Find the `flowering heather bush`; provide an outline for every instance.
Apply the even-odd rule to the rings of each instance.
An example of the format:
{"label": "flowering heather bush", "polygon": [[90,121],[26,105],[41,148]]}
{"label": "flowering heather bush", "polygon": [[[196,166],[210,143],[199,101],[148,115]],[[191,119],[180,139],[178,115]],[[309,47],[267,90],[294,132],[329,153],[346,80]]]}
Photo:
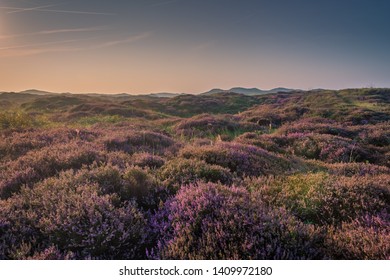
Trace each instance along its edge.
{"label": "flowering heather bush", "polygon": [[164,165],[165,161],[162,157],[148,153],[135,153],[137,154],[133,154],[132,159],[133,164],[140,167],[144,167],[153,168],[151,169],[159,168]]}
{"label": "flowering heather bush", "polygon": [[238,129],[238,125],[237,121],[238,120],[234,121],[232,116],[224,115],[226,116],[217,116],[206,114],[202,114],[181,121],[173,127],[176,133],[176,134],[192,138],[197,137],[203,137],[218,134],[224,131],[233,131]]}
{"label": "flowering heather bush", "polygon": [[0,161],[14,160],[30,151],[56,144],[64,144],[75,140],[91,142],[97,137],[97,133],[92,132],[82,129],[77,129],[57,128],[59,129],[25,131],[21,132],[12,132],[4,133],[0,139]]}
{"label": "flowering heather bush", "polygon": [[209,137],[218,135],[223,134],[231,134],[240,133],[244,131],[251,131],[261,128],[253,123],[245,122],[240,122],[240,118],[227,115],[223,115],[217,116],[206,114],[201,115],[195,116],[189,119],[182,120],[182,121],[175,125],[174,129],[177,135],[191,138],[198,137]]}
{"label": "flowering heather bush", "polygon": [[159,172],[159,177],[166,185],[174,187],[176,189],[183,185],[187,185],[193,183],[195,183],[200,180],[208,182],[220,183],[227,184],[231,184],[233,179],[231,174],[229,170],[218,165],[210,165],[203,161],[194,159],[188,159],[178,158],[168,162],[163,166]]}
{"label": "flowering heather bush", "polygon": [[124,179],[123,186],[119,193],[122,199],[127,199],[136,198],[139,203],[146,202],[148,197],[151,199],[150,195],[153,194],[158,185],[158,183],[155,178],[146,171],[138,167],[129,167],[125,172],[123,178]]}
{"label": "flowering heather bush", "polygon": [[[281,148],[285,146],[288,144],[287,140],[283,143],[275,143],[277,142],[273,140],[275,136],[259,134],[255,132],[248,132],[239,136],[234,140],[236,141],[234,142],[243,144],[256,146],[271,152],[281,153],[285,152],[283,148]],[[284,139],[280,137],[278,140],[281,141]]]}
{"label": "flowering heather bush", "polygon": [[0,115],[0,259],[304,259],[390,259],[390,123],[389,90],[362,90],[296,92],[249,96],[232,93],[220,93],[198,96],[187,95],[170,98],[120,96],[35,96],[31,94],[1,94],[0,106],[4,111],[11,107],[30,112]]}
{"label": "flowering heather bush", "polygon": [[390,116],[388,113],[376,111],[365,108],[354,108],[346,111],[342,112],[339,117],[342,121],[350,125],[372,124],[376,124],[381,123],[385,121],[389,121],[390,120]]}
{"label": "flowering heather bush", "polygon": [[316,231],[310,226],[306,226],[297,221],[284,210],[271,210],[257,201],[252,200],[249,194],[245,189],[204,183],[195,186],[183,187],[173,199],[168,200],[156,215],[153,224],[159,236],[157,247],[150,252],[150,257],[160,259],[303,259],[322,258],[323,256],[318,246],[319,242],[316,236]]}
{"label": "flowering heather bush", "polygon": [[374,216],[365,216],[348,223],[343,223],[340,228],[336,228],[332,227],[328,232],[328,235],[326,241],[326,248],[332,259],[367,259],[371,260],[375,259],[384,260],[390,260],[390,217],[388,213],[384,212]]}
{"label": "flowering heather bush", "polygon": [[172,192],[163,186],[149,170],[134,166],[129,166],[124,170],[115,166],[107,165],[102,166],[83,168],[72,177],[68,175],[68,181],[71,183],[86,183],[91,182],[99,185],[99,194],[116,194],[121,201],[135,200],[139,206],[146,210],[156,209],[160,201],[165,201]]}
{"label": "flowering heather bush", "polygon": [[250,122],[255,123],[261,126],[273,128],[278,127],[285,123],[297,120],[298,119],[309,111],[309,109],[305,107],[295,106],[285,106],[286,101],[283,97],[275,100],[269,100],[274,104],[264,104],[256,106],[240,114],[243,120]]}
{"label": "flowering heather bush", "polygon": [[32,151],[14,161],[9,162],[0,167],[0,170],[4,168],[4,172],[0,173],[0,197],[4,198],[9,196],[13,193],[18,191],[21,186],[25,184],[30,186],[34,183],[54,175],[63,170],[75,168],[81,168],[83,164],[90,164],[95,161],[99,161],[103,159],[103,155],[96,146],[85,142],[72,141],[72,142],[65,144],[61,144],[49,146],[36,151]]}
{"label": "flowering heather bush", "polygon": [[320,118],[316,117],[317,118],[309,118],[301,119],[291,123],[286,124],[280,127],[277,131],[277,135],[285,135],[295,133],[307,133],[328,134],[348,138],[352,138],[358,134],[353,131],[347,126],[341,124],[329,119]]}
{"label": "flowering heather bush", "polygon": [[337,225],[344,221],[351,221],[360,216],[367,214],[375,214],[385,210],[390,211],[390,176],[386,175],[372,176],[357,176],[351,177],[331,176],[324,173],[319,173],[315,174],[303,174],[277,178],[261,178],[249,180],[245,184],[248,189],[257,193],[261,200],[271,206],[284,206],[296,216],[306,223],[325,224],[330,224]]}
{"label": "flowering heather bush", "polygon": [[290,167],[288,161],[282,157],[276,155],[257,147],[253,146],[236,143],[232,143],[220,142],[213,146],[192,147],[188,147],[181,150],[181,156],[188,159],[194,158],[207,162],[208,164],[219,165],[228,169],[239,176],[253,176],[266,175],[279,174]]}
{"label": "flowering heather bush", "polygon": [[366,160],[370,157],[368,151],[363,150],[360,146],[353,142],[348,139],[336,136],[320,135],[309,135],[302,137],[298,132],[297,136],[296,134],[286,136],[293,141],[293,149],[294,153],[309,158],[322,160],[326,162],[345,162]]}
{"label": "flowering heather bush", "polygon": [[390,144],[390,124],[389,122],[381,124],[373,125],[356,126],[358,127],[354,128],[359,131],[359,136],[361,140],[364,144],[368,144],[381,147],[385,147],[389,148]]}
{"label": "flowering heather bush", "polygon": [[30,260],[70,260],[74,258],[74,255],[71,253],[66,254],[62,253],[54,246],[51,246],[47,248],[40,252],[36,252],[33,256],[28,258]]}
{"label": "flowering heather bush", "polygon": [[105,165],[99,165],[95,163],[89,166],[85,166],[77,171],[71,170],[61,172],[58,177],[53,177],[49,179],[53,184],[81,185],[84,184],[93,184],[97,186],[97,192],[101,195],[109,194],[110,195],[116,195],[120,201],[135,200],[139,205],[148,209],[156,208],[161,199],[165,199],[167,195],[167,190],[161,185],[157,179],[146,170],[133,166],[128,166],[125,170],[109,164]]}
{"label": "flowering heather bush", "polygon": [[375,175],[386,174],[390,175],[390,168],[384,166],[380,166],[366,163],[337,163],[333,164],[324,164],[324,165],[328,170],[329,173],[333,175],[346,176],[352,176],[357,175],[361,176],[370,175]]}
{"label": "flowering heather bush", "polygon": [[241,136],[237,141],[241,143],[246,143],[255,145],[274,152],[291,154],[308,159],[316,159],[330,163],[360,161],[369,161],[373,163],[381,163],[385,161],[383,154],[382,156],[376,148],[364,147],[355,141],[347,138],[325,134],[303,133],[291,133],[283,136],[271,135],[262,135],[246,134]]}
{"label": "flowering heather bush", "polygon": [[121,169],[125,169],[127,167],[132,165],[133,163],[133,159],[131,155],[125,152],[121,151],[116,151],[112,152],[107,152],[105,155],[107,164],[112,164],[110,165],[116,166]]}
{"label": "flowering heather bush", "polygon": [[142,151],[147,152],[154,154],[163,154],[165,150],[173,146],[174,146],[175,142],[169,137],[163,134],[155,132],[149,131],[135,131],[132,130],[128,131],[117,131],[112,135],[107,136],[103,141],[105,146],[108,151],[123,151],[131,154]]}
{"label": "flowering heather bush", "polygon": [[[132,201],[119,205],[116,195],[99,195],[97,185],[81,185],[71,184],[57,180],[47,180],[31,189],[23,188],[21,193],[5,201],[0,201],[2,230],[5,234],[7,247],[3,246],[0,254],[8,258],[15,258],[19,259],[31,257],[36,258],[42,253],[42,248],[48,248],[54,245],[60,254],[73,254],[74,258],[81,259],[89,258],[98,259],[130,259],[142,257],[141,247],[145,239],[145,219]],[[34,207],[27,207],[34,204]]]}

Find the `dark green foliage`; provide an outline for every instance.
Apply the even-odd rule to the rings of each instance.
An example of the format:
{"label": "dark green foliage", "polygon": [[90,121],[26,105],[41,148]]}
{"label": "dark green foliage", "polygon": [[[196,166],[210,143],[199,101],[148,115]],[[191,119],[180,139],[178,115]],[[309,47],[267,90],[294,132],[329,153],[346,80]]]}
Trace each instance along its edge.
{"label": "dark green foliage", "polygon": [[204,161],[193,159],[184,159],[180,158],[168,162],[163,166],[159,172],[159,176],[163,182],[169,186],[176,188],[193,183],[201,180],[207,182],[212,182],[216,183],[219,182],[227,185],[231,184],[233,180],[232,175],[229,170],[218,165],[214,165],[208,164]]}

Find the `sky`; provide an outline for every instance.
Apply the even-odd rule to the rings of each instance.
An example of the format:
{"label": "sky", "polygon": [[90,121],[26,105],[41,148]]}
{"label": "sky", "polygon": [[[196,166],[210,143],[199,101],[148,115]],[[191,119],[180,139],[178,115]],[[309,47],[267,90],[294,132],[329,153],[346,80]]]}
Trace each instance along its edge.
{"label": "sky", "polygon": [[56,92],[97,93],[145,93],[156,92],[197,93],[207,91],[213,88],[254,87],[265,89],[283,87],[304,89],[323,88],[335,89],[365,87],[390,87],[390,38],[388,14],[390,9],[390,1],[384,0],[208,0],[0,0],[0,91],[20,91],[28,89],[38,89]]}

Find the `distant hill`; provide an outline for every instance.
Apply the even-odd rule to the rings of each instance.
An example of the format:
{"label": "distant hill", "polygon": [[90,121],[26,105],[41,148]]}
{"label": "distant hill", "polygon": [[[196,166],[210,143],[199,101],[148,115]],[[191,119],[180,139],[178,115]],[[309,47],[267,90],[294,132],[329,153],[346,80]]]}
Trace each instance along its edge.
{"label": "distant hill", "polygon": [[[263,90],[256,88],[251,88],[235,87],[228,90],[221,89],[217,88],[211,90],[200,94],[199,95],[208,95],[212,95],[220,93],[236,93],[245,95],[250,96],[262,95],[272,93],[285,92],[283,93],[295,91],[294,89],[291,89],[280,87],[268,90]],[[109,94],[91,93],[87,93],[81,94],[88,96],[108,96],[121,98],[125,98],[135,96],[153,97],[172,98],[180,96],[186,95],[186,93],[177,93],[162,92],[158,93],[150,93],[140,94],[134,95],[130,93]],[[58,93],[41,90],[35,89],[29,89],[17,93],[21,94],[42,95],[58,95],[71,94],[69,93]],[[0,92],[1,94],[6,92]]]}
{"label": "distant hill", "polygon": [[179,93],[170,93],[164,92],[162,93],[152,93],[147,95],[157,97],[163,97],[170,98],[182,95],[185,93],[177,94]]}
{"label": "distant hill", "polygon": [[259,95],[272,93],[285,92],[290,92],[295,90],[293,89],[284,88],[280,87],[268,90],[261,90],[257,88],[249,88],[235,87],[228,90],[218,89],[220,88],[213,89],[207,92],[201,93],[203,95],[210,95],[223,92],[232,92],[247,95]]}
{"label": "distant hill", "polygon": [[20,93],[28,94],[39,95],[48,95],[59,94],[57,93],[45,91],[34,89],[30,89],[28,90],[27,90],[19,92]]}

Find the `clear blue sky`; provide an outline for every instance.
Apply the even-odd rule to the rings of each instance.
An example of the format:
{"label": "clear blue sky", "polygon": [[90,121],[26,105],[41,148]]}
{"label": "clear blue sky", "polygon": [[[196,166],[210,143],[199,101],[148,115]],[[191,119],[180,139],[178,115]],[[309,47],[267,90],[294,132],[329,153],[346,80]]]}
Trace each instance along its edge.
{"label": "clear blue sky", "polygon": [[382,0],[335,0],[320,1],[298,0],[119,0],[112,1],[85,0],[0,0],[0,90],[15,91],[32,88],[54,91],[128,93],[163,92],[200,92],[215,88],[229,88],[234,86],[268,88],[281,86],[295,88],[340,88],[373,86],[390,88],[390,25],[389,21],[390,1]]}

